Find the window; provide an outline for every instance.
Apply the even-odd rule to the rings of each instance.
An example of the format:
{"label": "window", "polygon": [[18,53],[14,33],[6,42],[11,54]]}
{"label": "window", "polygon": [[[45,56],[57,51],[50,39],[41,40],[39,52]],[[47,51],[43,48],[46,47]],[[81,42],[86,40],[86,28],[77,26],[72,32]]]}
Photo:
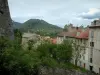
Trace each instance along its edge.
{"label": "window", "polygon": [[94,47],[94,42],[90,42],[90,46],[93,47]]}
{"label": "window", "polygon": [[93,71],[93,66],[90,66],[90,71]]}
{"label": "window", "polygon": [[81,66],[81,60],[80,62],[80,68]]}
{"label": "window", "polygon": [[95,37],[94,36],[94,31],[91,31],[91,38]]}
{"label": "window", "polygon": [[83,56],[83,60],[85,60],[85,56]]}
{"label": "window", "polygon": [[96,19],[94,22],[94,25],[96,25]]}
{"label": "window", "polygon": [[90,58],[90,63],[92,63],[92,58]]}
{"label": "window", "polygon": [[86,65],[84,62],[84,69]]}
{"label": "window", "polygon": [[2,15],[4,13],[1,9],[0,12]]}

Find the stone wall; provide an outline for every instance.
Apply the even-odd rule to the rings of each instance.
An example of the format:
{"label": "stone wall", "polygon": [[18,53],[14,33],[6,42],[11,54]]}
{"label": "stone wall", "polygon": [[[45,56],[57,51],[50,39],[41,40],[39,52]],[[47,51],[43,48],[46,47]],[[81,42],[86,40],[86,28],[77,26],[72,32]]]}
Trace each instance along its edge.
{"label": "stone wall", "polygon": [[83,73],[79,71],[74,70],[62,69],[57,68],[55,69],[50,68],[42,67],[39,72],[39,75],[97,75],[95,74],[90,72],[84,73]]}
{"label": "stone wall", "polygon": [[12,21],[10,15],[9,9],[8,2],[7,0],[0,0],[0,36],[6,36],[12,38],[13,38],[13,34]]}

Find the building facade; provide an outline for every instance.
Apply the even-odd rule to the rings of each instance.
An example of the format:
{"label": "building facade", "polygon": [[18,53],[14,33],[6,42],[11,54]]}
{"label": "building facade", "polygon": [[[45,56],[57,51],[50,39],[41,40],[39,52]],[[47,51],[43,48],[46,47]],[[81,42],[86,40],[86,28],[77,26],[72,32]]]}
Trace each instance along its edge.
{"label": "building facade", "polygon": [[[76,32],[74,28],[74,32],[73,33],[71,29],[72,29],[71,26],[73,25],[69,26],[69,31],[70,31],[72,32],[64,32],[60,34],[57,38],[57,42],[58,44],[63,42],[64,39],[73,39],[73,40],[77,45],[78,46],[79,46],[80,51],[81,49],[80,55],[81,55],[79,60],[78,62],[78,66],[82,67],[93,72],[100,74],[100,19],[98,20],[93,20],[95,21],[91,22],[91,26],[88,26],[90,27],[86,29],[79,31],[81,30],[77,30],[77,33],[74,33]],[[73,63],[75,64],[75,60]]]}
{"label": "building facade", "polygon": [[88,53],[89,55],[88,49],[89,51],[88,44],[88,39],[89,33],[89,29],[87,28],[86,30],[81,32],[77,37],[76,35],[76,43],[80,50],[79,49],[80,53],[80,58],[78,62],[78,66],[82,67],[86,69],[88,69],[89,66],[88,61]]}
{"label": "building facade", "polygon": [[88,54],[89,60],[89,70],[93,71],[100,74],[100,18],[99,20],[95,20],[92,22],[90,27],[88,28],[90,28],[89,37],[89,56]]}
{"label": "building facade", "polygon": [[57,39],[57,43],[59,44],[63,43],[64,40],[70,40],[74,43],[76,44],[72,46],[74,47],[72,48],[77,49],[75,47],[76,45],[78,50],[76,50],[80,52],[79,53],[78,55],[80,56],[76,57],[77,55],[76,51],[75,54],[73,50],[73,56],[74,54],[73,59],[71,62],[74,64],[76,64],[75,61],[77,57],[78,59],[77,65],[84,68],[89,70],[89,66],[88,59],[89,61],[88,56],[89,52],[87,51],[89,50],[88,45],[88,41],[89,37],[88,39],[89,33],[89,28],[88,27],[84,29],[83,29],[76,27],[72,27],[72,25],[70,26],[69,27],[67,32],[62,32],[58,35]]}

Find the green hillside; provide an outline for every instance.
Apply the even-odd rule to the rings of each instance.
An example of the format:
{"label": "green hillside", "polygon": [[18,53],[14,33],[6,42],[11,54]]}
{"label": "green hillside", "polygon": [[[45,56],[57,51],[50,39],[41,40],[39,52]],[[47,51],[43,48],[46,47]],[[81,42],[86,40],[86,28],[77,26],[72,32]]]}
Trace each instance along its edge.
{"label": "green hillside", "polygon": [[12,21],[14,29],[19,29],[21,27],[22,23],[17,22],[13,21]]}
{"label": "green hillside", "polygon": [[29,30],[27,29],[31,30],[30,29],[34,31],[35,29],[35,31],[38,30],[48,30],[57,31],[61,30],[61,28],[57,26],[50,24],[43,20],[35,19],[31,19],[22,24],[22,28],[25,28],[25,30]]}
{"label": "green hillside", "polygon": [[27,32],[28,31],[37,33],[41,35],[53,35],[53,36],[57,34],[58,32],[62,31],[62,28],[59,27],[55,25],[50,24],[43,20],[37,19],[31,19],[25,22],[19,26],[16,28],[18,28],[23,32]]}

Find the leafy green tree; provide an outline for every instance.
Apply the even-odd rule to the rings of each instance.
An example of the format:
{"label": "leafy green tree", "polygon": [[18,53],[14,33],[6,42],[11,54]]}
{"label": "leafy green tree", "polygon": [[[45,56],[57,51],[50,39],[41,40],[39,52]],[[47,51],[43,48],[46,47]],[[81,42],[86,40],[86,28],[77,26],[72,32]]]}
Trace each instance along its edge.
{"label": "leafy green tree", "polygon": [[22,41],[22,33],[19,29],[15,29],[14,32],[15,39],[20,45]]}
{"label": "leafy green tree", "polygon": [[67,30],[68,26],[67,23],[64,27],[63,31],[68,31],[68,28]]}
{"label": "leafy green tree", "polygon": [[66,63],[66,62],[70,62],[70,61],[72,58],[72,52],[73,48],[72,48],[71,44],[65,43],[67,44],[64,43],[57,46],[57,55],[59,62],[62,61]]}
{"label": "leafy green tree", "polygon": [[75,60],[75,64],[77,67],[77,64],[81,58],[84,54],[84,53],[86,46],[87,45],[82,46],[78,44],[76,43],[78,42],[75,42],[71,43],[73,44],[73,57]]}
{"label": "leafy green tree", "polygon": [[34,40],[29,40],[27,44],[28,44],[28,50],[32,50],[33,49],[33,45],[37,42]]}
{"label": "leafy green tree", "polygon": [[36,50],[35,51],[32,47],[33,44],[34,46],[34,41],[29,41],[29,44],[30,48],[28,49],[23,49],[19,43],[20,42],[16,42],[16,40],[12,41],[8,41],[7,43],[7,39],[1,38],[4,40],[0,40],[0,48],[1,46],[3,51],[1,55],[0,53],[0,74],[4,75],[6,71],[9,75],[37,75],[39,70],[39,67],[42,66],[50,67],[54,68],[59,66],[60,65],[59,62],[62,63],[62,62],[65,63],[70,62],[72,55],[72,45],[71,47],[70,43],[66,42],[62,44],[59,45],[50,43],[51,42],[46,42],[46,41],[42,43],[38,46]]}

